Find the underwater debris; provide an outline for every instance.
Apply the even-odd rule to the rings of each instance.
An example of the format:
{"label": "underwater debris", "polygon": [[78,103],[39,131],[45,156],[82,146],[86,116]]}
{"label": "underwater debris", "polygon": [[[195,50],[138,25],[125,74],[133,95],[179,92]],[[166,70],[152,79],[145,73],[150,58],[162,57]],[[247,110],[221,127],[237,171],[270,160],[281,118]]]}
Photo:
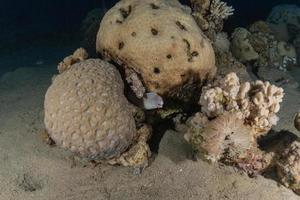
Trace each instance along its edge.
{"label": "underwater debris", "polygon": [[[122,156],[127,150],[131,152],[130,148],[136,144],[141,144],[142,151],[147,150],[146,138],[139,135],[140,132],[136,130],[136,124],[134,118],[136,110],[133,109],[123,94],[124,85],[120,75],[116,68],[112,65],[99,59],[88,59],[88,60],[74,64],[74,67],[57,76],[48,90],[45,97],[45,125],[47,131],[56,144],[72,151],[90,160],[101,160],[108,161],[112,159],[116,160]],[[137,165],[141,165],[141,160],[145,161],[145,166],[147,165],[146,158],[139,158]],[[132,160],[128,165],[135,166]],[[122,165],[126,161],[122,161]]]}
{"label": "underwater debris", "polygon": [[[214,51],[209,41],[204,35],[197,25],[195,21],[186,8],[177,1],[158,0],[153,7],[153,0],[147,0],[143,1],[137,0],[124,0],[117,3],[104,17],[101,23],[97,38],[97,51],[105,57],[114,61],[126,69],[132,69],[138,74],[145,89],[149,92],[154,92],[161,96],[167,96],[170,91],[180,87],[192,78],[196,81],[203,81],[214,76],[216,71]],[[126,23],[113,23],[120,18],[120,9],[129,7],[127,6],[131,5],[131,9],[130,16],[126,18]],[[120,43],[122,43],[122,48],[118,48]]]}
{"label": "underwater debris", "polygon": [[62,73],[70,68],[73,64],[86,60],[88,58],[88,54],[84,48],[77,48],[79,49],[75,50],[73,54],[64,58],[64,60],[58,64],[58,69],[59,73]]}

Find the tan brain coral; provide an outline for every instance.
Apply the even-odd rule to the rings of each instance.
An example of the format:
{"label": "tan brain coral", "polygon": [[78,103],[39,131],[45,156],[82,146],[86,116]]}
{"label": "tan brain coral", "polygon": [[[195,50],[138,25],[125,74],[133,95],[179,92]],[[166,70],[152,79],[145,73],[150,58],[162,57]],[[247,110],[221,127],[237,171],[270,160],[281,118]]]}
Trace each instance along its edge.
{"label": "tan brain coral", "polygon": [[85,61],[75,64],[68,70],[56,77],[46,94],[45,101],[45,125],[48,132],[52,139],[59,145],[90,159],[109,159],[118,157],[132,145],[137,137],[136,127],[132,111],[132,108],[123,94],[123,83],[118,71],[111,65],[99,59],[90,59]]}
{"label": "tan brain coral", "polygon": [[134,70],[141,78],[147,90],[162,95],[166,95],[172,90],[182,85],[191,79],[202,80],[214,75],[216,70],[214,52],[211,44],[199,28],[187,9],[176,0],[147,0],[143,1],[137,0],[123,0],[116,4],[112,9],[107,12],[102,21],[100,27],[97,37],[97,51],[103,55],[126,67]]}

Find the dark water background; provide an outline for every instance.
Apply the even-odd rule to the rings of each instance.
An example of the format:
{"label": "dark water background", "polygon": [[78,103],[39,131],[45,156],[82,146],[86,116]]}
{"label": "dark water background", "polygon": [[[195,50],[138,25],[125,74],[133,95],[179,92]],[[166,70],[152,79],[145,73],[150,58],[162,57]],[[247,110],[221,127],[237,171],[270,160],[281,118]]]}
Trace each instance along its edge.
{"label": "dark water background", "polygon": [[[87,13],[94,8],[100,7],[104,7],[108,9],[116,3],[116,0],[42,0],[2,0],[0,8],[0,73],[9,70],[19,67],[31,65],[35,63],[43,63],[53,64],[58,62],[61,58],[70,53],[79,46],[80,30],[81,22]],[[273,6],[280,4],[300,4],[300,0],[225,0],[235,8],[235,15],[228,20],[225,27],[225,31],[231,32],[234,27],[241,26],[246,26],[255,21],[261,19],[265,19]],[[188,4],[189,0],[182,0],[181,3]]]}

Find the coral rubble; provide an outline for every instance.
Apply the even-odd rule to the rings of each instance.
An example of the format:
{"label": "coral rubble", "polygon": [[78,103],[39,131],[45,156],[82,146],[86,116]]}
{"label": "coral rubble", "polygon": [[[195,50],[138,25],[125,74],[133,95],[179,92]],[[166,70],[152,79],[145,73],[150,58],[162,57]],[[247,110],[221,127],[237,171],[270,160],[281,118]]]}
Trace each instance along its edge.
{"label": "coral rubble", "polygon": [[87,59],[88,58],[88,54],[84,48],[78,48],[72,55],[68,56],[67,57],[63,59],[63,61],[58,64],[58,69],[59,73],[61,73],[69,69],[71,66],[72,65],[81,61],[83,61]]}

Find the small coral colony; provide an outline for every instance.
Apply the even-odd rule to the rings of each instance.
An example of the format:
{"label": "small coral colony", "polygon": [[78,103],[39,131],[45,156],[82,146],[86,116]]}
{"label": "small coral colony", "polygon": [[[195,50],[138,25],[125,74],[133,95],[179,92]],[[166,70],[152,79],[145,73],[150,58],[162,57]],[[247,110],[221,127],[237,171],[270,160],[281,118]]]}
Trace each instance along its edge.
{"label": "small coral colony", "polygon": [[[300,143],[297,139],[286,141],[270,142],[267,147],[261,148],[258,141],[268,136],[271,129],[279,120],[277,115],[285,93],[282,88],[257,77],[263,77],[266,71],[272,71],[283,74],[296,65],[300,47],[300,24],[294,20],[300,18],[300,8],[293,6],[276,6],[266,21],[258,21],[246,28],[236,28],[230,38],[222,31],[224,20],[233,15],[234,9],[220,0],[191,0],[191,8],[180,4],[177,0],[121,0],[102,17],[99,10],[92,11],[83,22],[84,48],[79,48],[71,55],[65,58],[58,66],[59,74],[54,77],[45,97],[45,124],[47,132],[56,144],[90,160],[122,165],[142,169],[148,166],[151,152],[147,142],[156,132],[152,133],[153,121],[171,119],[175,128],[192,146],[199,158],[212,162],[218,162],[235,167],[252,176],[276,169],[278,178],[284,185],[300,194]],[[300,131],[300,115],[296,115],[295,125]],[[252,79],[247,71],[248,67],[258,75]]]}

